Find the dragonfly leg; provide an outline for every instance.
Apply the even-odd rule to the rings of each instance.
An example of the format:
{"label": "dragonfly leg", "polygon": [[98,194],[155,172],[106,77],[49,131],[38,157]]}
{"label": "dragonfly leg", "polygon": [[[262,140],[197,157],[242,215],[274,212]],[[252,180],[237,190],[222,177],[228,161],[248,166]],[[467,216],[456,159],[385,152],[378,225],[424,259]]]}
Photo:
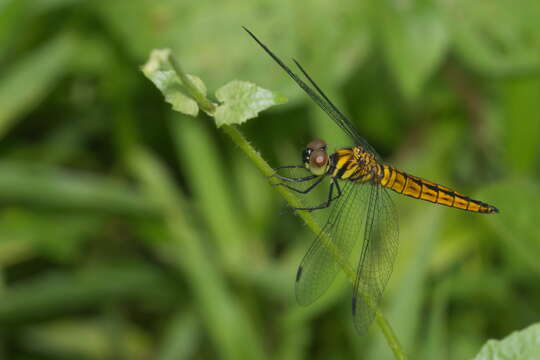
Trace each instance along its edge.
{"label": "dragonfly leg", "polygon": [[281,169],[290,168],[300,168],[305,169],[307,170],[304,165],[287,165],[285,166],[281,166],[274,169],[274,171],[277,171]]}
{"label": "dragonfly leg", "polygon": [[[312,211],[320,209],[328,208],[332,202],[333,201],[339,198],[342,194],[340,187],[338,182],[333,179],[331,183],[329,193],[328,200],[325,202],[319,205],[314,207],[300,208],[294,208],[295,210],[299,210]],[[333,194],[334,184],[336,188],[338,193],[334,198]]]}
{"label": "dragonfly leg", "polygon": [[[318,179],[312,184],[307,188],[303,190],[301,189],[296,188],[288,184],[284,183],[279,183],[273,185],[280,185],[299,193],[305,194],[309,192],[314,189],[317,185],[321,183],[324,178],[324,176],[320,176],[320,178]],[[305,177],[303,181],[311,180],[316,175],[311,175],[313,176]]]}
{"label": "dragonfly leg", "polygon": [[[298,169],[302,169],[306,171],[308,171],[305,166],[301,165],[289,165],[285,166],[281,166],[272,170],[274,170],[274,174],[270,175],[266,177],[269,178],[275,177],[285,181],[306,181],[306,177],[298,178],[292,178],[283,176],[279,174],[278,173],[279,170],[284,169],[293,169],[297,168]],[[310,178],[311,179],[314,177]],[[300,180],[295,180],[298,179]]]}
{"label": "dragonfly leg", "polygon": [[295,168],[307,170],[304,165],[288,165],[284,166],[281,166],[274,169],[273,168],[274,173],[272,175],[266,176],[269,178],[279,175],[278,172],[279,170],[284,169],[295,169]]}
{"label": "dragonfly leg", "polygon": [[[281,180],[291,182],[303,182],[311,180],[315,178],[320,175],[310,175],[305,177],[295,178],[286,177],[278,174],[274,174],[273,177],[275,177]],[[274,184],[276,185],[283,184],[281,183],[277,183],[279,184]],[[320,177],[323,178],[323,176]]]}

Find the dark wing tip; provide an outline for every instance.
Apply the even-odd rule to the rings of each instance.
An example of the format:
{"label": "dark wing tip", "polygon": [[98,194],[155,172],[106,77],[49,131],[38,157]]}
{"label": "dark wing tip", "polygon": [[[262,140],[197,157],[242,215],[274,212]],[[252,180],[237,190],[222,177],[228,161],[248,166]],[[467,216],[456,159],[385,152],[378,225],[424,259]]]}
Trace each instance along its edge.
{"label": "dark wing tip", "polygon": [[296,281],[297,283],[300,279],[303,271],[303,267],[301,266],[299,266],[297,272],[296,277]]}
{"label": "dark wing tip", "polygon": [[247,27],[243,26],[241,27],[258,43],[262,46],[265,47],[253,33],[253,32],[250,31]]}

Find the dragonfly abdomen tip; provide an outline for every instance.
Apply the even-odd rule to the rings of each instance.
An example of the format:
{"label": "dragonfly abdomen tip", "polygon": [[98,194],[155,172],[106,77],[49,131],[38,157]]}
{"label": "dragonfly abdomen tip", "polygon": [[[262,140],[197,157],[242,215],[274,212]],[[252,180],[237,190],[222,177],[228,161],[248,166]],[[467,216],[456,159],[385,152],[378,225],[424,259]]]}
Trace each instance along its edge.
{"label": "dragonfly abdomen tip", "polygon": [[500,213],[499,209],[497,207],[493,206],[490,205],[489,208],[490,212],[489,210],[489,213],[498,213],[496,214]]}

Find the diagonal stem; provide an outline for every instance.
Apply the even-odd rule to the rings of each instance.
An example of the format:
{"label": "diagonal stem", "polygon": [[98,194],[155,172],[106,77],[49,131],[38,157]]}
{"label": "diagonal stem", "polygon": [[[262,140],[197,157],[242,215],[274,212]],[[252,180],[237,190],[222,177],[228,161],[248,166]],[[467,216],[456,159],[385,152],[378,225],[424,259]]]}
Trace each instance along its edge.
{"label": "diagonal stem", "polygon": [[[273,177],[274,171],[237,128],[231,125],[222,125],[221,128],[231,139],[247,156],[253,163],[269,180],[270,184],[276,184],[277,180]],[[379,309],[375,306],[368,293],[363,293],[366,302],[373,310],[375,314],[375,320],[397,360],[405,360],[406,356],[390,324]],[[192,97],[196,100],[200,107],[206,110],[213,110],[214,105],[207,99],[205,95],[199,92],[182,70],[176,59],[171,55],[171,64],[173,68],[186,87]],[[355,272],[347,260],[343,258],[331,240],[325,235],[322,240],[325,246],[342,268],[350,282],[354,284],[355,278]],[[276,186],[277,190],[290,206],[294,208],[302,207],[303,205],[297,197],[289,190],[281,186]],[[297,213],[307,226],[317,235],[321,233],[321,227],[308,212],[301,211]]]}

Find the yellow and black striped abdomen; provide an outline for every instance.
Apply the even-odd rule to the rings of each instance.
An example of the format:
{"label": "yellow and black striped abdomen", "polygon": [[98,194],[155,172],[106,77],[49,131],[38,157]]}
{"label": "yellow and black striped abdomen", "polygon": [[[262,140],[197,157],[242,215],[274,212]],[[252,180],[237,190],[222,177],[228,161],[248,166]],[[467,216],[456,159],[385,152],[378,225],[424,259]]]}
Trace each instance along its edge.
{"label": "yellow and black striped abdomen", "polygon": [[498,209],[495,207],[480,201],[472,199],[466,196],[441,185],[407,174],[390,166],[383,165],[383,174],[379,181],[381,185],[390,189],[398,193],[406,195],[415,198],[447,206],[469,211],[483,213],[498,213]]}

